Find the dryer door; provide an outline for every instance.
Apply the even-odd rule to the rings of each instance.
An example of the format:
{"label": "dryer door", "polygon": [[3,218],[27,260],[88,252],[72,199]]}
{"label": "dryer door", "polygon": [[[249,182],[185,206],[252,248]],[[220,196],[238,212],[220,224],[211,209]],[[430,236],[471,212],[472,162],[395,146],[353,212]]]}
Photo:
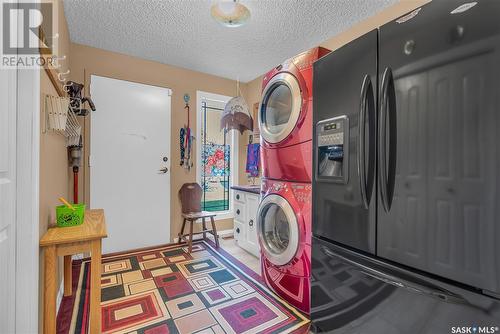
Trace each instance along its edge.
{"label": "dryer door", "polygon": [[258,231],[261,247],[267,259],[272,263],[276,265],[284,265],[292,261],[296,254],[299,247],[299,231],[297,219],[291,206],[286,199],[278,195],[272,194],[265,197],[260,204],[257,217],[258,221]]}
{"label": "dryer door", "polygon": [[259,121],[260,133],[266,142],[274,144],[283,141],[295,128],[300,116],[302,101],[300,86],[295,76],[289,73],[281,73],[274,76],[267,84],[263,92],[259,113]]}

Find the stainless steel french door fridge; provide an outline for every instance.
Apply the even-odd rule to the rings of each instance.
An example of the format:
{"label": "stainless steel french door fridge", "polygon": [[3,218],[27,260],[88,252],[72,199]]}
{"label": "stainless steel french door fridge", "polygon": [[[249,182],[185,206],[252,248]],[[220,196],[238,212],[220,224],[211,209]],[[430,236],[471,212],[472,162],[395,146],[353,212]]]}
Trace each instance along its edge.
{"label": "stainless steel french door fridge", "polygon": [[312,323],[316,332],[354,333],[459,333],[462,329],[477,333],[496,333],[500,324],[500,131],[500,1],[488,0],[469,2],[450,0],[436,0],[361,37],[317,61],[314,66],[314,171],[313,188]]}

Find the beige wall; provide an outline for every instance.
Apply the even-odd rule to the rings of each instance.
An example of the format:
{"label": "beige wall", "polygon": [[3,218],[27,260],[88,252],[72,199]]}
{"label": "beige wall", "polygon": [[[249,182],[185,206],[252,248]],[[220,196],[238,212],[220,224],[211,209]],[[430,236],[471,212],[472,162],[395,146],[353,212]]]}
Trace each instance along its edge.
{"label": "beige wall", "polygon": [[[262,76],[261,76],[247,83],[242,85],[242,93],[252,113],[254,104],[260,102],[261,94]],[[239,141],[239,184],[242,185],[251,184],[251,179],[249,179],[245,171],[246,165],[246,159],[247,147],[249,139],[250,131],[246,131],[240,136]],[[259,137],[254,136],[254,142],[259,142]],[[260,178],[255,179],[256,184],[260,184]]]}
{"label": "beige wall", "polygon": [[[59,205],[58,197],[62,196],[69,199],[68,185],[69,171],[67,157],[66,144],[64,136],[51,133],[43,133],[44,128],[43,111],[41,115],[40,146],[40,178],[39,221],[39,232],[40,238],[47,230],[49,224],[55,223],[55,206]],[[43,108],[43,98],[45,94],[57,96],[57,93],[46,73],[41,71],[40,91],[41,109]],[[39,291],[40,329],[42,324],[43,288],[43,252],[40,252],[39,265],[39,272],[40,278]],[[62,279],[62,261],[59,261],[59,284]]]}
{"label": "beige wall", "polygon": [[64,13],[63,2],[62,0],[50,0],[55,4],[57,12],[58,21],[58,29],[59,37],[57,40],[57,55],[60,57],[66,56],[66,59],[60,61],[61,67],[59,70],[61,73],[65,73],[70,67],[69,63],[70,53],[69,46],[70,48],[70,43],[68,27]]}
{"label": "beige wall", "polygon": [[[41,113],[40,118],[41,122],[40,141],[40,236],[46,231],[48,224],[55,221],[55,213],[54,206],[59,203],[57,199],[61,196],[69,198],[68,194],[69,186],[69,169],[67,159],[66,142],[64,136],[45,131],[44,98],[45,94],[57,96],[57,92],[45,71],[41,69],[40,74],[40,93]],[[67,30],[67,25],[63,14],[59,21],[59,34],[60,36],[58,40],[59,48],[58,56],[67,55],[66,60],[61,62],[61,72],[65,72],[69,65],[69,36]],[[56,1],[56,5],[60,6],[59,12],[62,12],[62,5],[61,1]]]}
{"label": "beige wall", "polygon": [[[51,82],[46,72],[42,69],[40,72],[40,94],[41,112],[40,119],[41,123],[40,134],[40,158],[39,229],[40,237],[45,233],[49,224],[55,223],[55,206],[59,204],[58,197],[62,196],[70,199],[69,192],[69,186],[70,172],[67,160],[66,142],[64,136],[51,133],[44,133],[45,126],[43,109],[44,103],[44,98],[45,94],[57,96],[57,92]],[[57,32],[59,33],[59,38],[57,42],[57,54],[59,58],[66,54],[66,60],[60,62],[61,65],[60,72],[63,73],[69,68],[69,36],[67,28],[67,24],[64,15],[61,0],[53,0],[58,20]],[[41,332],[43,321],[43,254],[44,253],[40,252],[39,265],[40,272],[39,297],[39,329]],[[59,263],[59,284],[62,280],[62,259]]]}
{"label": "beige wall", "polygon": [[[234,95],[236,85],[235,81],[202,73],[145,60],[138,58],[72,43],[70,47],[71,61],[71,79],[86,84],[87,94],[91,75],[96,75],[163,87],[172,89],[171,155],[170,159],[171,163],[171,239],[179,233],[181,221],[180,214],[180,205],[177,194],[183,183],[196,181],[196,167],[189,171],[179,166],[179,128],[183,126],[186,120],[183,97],[187,92],[191,97],[191,123],[192,131],[196,133],[196,90],[230,96]],[[89,172],[87,167],[83,169],[80,195],[89,205]],[[84,122],[85,141],[84,150],[85,161],[88,161],[90,142],[90,121],[88,116]],[[219,221],[217,226],[219,230],[232,229],[232,219]],[[197,167],[196,152],[193,152],[194,166]],[[97,112],[100,112],[97,104]]]}

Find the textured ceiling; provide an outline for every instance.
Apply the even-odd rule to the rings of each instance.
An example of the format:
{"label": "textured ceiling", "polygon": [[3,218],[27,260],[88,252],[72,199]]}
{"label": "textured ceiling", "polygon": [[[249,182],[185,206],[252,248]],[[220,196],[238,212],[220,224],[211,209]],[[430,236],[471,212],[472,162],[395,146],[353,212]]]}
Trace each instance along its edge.
{"label": "textured ceiling", "polygon": [[245,26],[234,28],[227,28],[214,21],[210,15],[211,0],[64,0],[64,6],[72,42],[91,46],[232,79],[237,79],[246,82],[264,73],[285,59],[314,46],[345,30],[354,24],[374,14],[398,0],[241,0],[251,11],[251,19]]}

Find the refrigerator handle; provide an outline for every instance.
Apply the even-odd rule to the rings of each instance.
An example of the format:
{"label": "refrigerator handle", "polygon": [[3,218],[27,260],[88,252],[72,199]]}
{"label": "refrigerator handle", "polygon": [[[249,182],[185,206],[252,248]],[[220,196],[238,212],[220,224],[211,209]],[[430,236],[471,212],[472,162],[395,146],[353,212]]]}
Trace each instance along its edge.
{"label": "refrigerator handle", "polygon": [[402,288],[414,293],[425,295],[443,302],[458,304],[471,304],[461,296],[439,287],[420,281],[415,280],[408,276],[402,278],[375,268],[357,262],[337,253],[335,253],[322,245],[322,250],[327,256],[335,258],[348,265],[357,271],[383,282],[394,286],[398,288]]}
{"label": "refrigerator handle", "polygon": [[[380,187],[382,204],[386,212],[390,211],[394,193],[396,166],[397,132],[396,109],[396,97],[393,77],[391,68],[387,67],[383,73],[382,86],[380,97],[379,124],[378,156],[379,162],[379,183]],[[389,121],[389,141],[387,142],[387,117]],[[387,153],[387,143],[390,149]]]}
{"label": "refrigerator handle", "polygon": [[[369,75],[365,75],[362,85],[360,97],[359,120],[359,130],[358,141],[357,160],[358,172],[360,183],[361,196],[364,207],[368,210],[370,202],[373,188],[374,170],[374,162],[375,158],[372,144],[374,139],[374,125],[375,127],[374,116],[375,108],[373,87],[371,79]],[[368,113],[369,138],[368,167],[368,178],[366,171],[366,144],[365,135],[367,111]]]}

